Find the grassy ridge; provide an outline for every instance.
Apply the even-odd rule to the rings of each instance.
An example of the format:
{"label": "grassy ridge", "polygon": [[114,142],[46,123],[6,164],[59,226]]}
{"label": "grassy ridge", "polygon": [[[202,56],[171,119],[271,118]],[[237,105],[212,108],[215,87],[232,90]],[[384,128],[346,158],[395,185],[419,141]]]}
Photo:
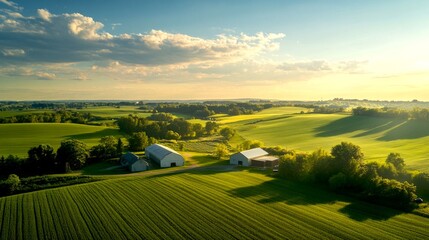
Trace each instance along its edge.
{"label": "grassy ridge", "polygon": [[20,124],[0,124],[0,155],[6,155],[11,154],[25,157],[29,148],[42,144],[50,144],[55,148],[59,147],[61,141],[65,139],[73,138],[81,140],[88,144],[90,146],[97,144],[100,138],[107,135],[120,136],[120,133],[118,129],[96,126],[83,125],[79,124],[51,123],[24,123]]}
{"label": "grassy ridge", "polygon": [[193,170],[187,173],[148,177],[140,176],[87,184],[0,198],[0,239],[32,238],[49,239],[136,239],[141,238],[156,239],[187,238],[210,239],[232,238],[241,239],[283,239],[287,238],[302,239],[335,239],[339,238],[358,239],[405,238],[409,239],[428,238],[429,234],[426,230],[429,223],[429,219],[410,214],[402,214],[397,211],[355,201],[316,189],[305,186],[277,180],[261,174],[245,172],[228,172],[218,173]]}
{"label": "grassy ridge", "polygon": [[[290,114],[290,108],[277,108],[275,113],[270,109],[254,115],[249,119],[243,120],[243,116],[219,118],[221,122],[225,122],[229,125],[237,129],[240,136],[245,139],[250,139],[261,140],[267,145],[273,146],[278,145],[285,146],[290,149],[294,149],[304,151],[312,151],[320,148],[330,151],[330,148],[342,141],[348,141],[361,146],[368,160],[384,161],[387,156],[390,152],[399,152],[405,158],[407,166],[414,169],[429,171],[429,150],[426,146],[429,139],[429,124],[424,122],[409,120],[408,121],[385,118],[358,116],[353,116],[346,114]],[[233,144],[237,144],[243,139],[237,139]],[[280,113],[283,109],[286,113]]]}

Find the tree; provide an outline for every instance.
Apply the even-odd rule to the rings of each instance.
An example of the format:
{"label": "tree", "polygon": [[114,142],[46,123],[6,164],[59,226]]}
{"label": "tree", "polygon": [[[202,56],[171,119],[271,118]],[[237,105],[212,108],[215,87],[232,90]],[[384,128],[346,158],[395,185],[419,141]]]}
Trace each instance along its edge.
{"label": "tree", "polygon": [[168,130],[166,134],[166,139],[173,140],[179,140],[181,137],[179,133],[178,135],[178,133],[171,130]]}
{"label": "tree", "polygon": [[141,151],[145,149],[149,144],[149,139],[145,132],[136,132],[138,133],[133,133],[131,137],[129,138],[128,139],[129,145],[129,149],[133,151]]}
{"label": "tree", "polygon": [[224,144],[217,144],[215,150],[213,154],[216,158],[220,160],[221,159],[227,157],[229,155],[229,151],[227,146]]}
{"label": "tree", "polygon": [[6,180],[2,181],[0,181],[0,196],[9,195],[14,193],[19,187],[21,182],[19,177],[15,174],[10,174]]}
{"label": "tree", "polygon": [[356,173],[357,167],[361,166],[362,165],[363,157],[364,156],[362,152],[360,147],[351,143],[345,142],[341,142],[340,144],[333,147],[331,151],[331,155],[334,157],[336,166],[337,166],[339,171],[341,171],[346,174],[349,174]]}
{"label": "tree", "polygon": [[117,144],[116,147],[116,154],[117,156],[121,156],[124,150],[124,145],[121,139],[122,138],[118,138]]}
{"label": "tree", "polygon": [[210,122],[206,122],[205,126],[205,130],[208,135],[211,135],[216,132],[219,127],[217,123],[212,121],[208,121]]}
{"label": "tree", "polygon": [[386,161],[386,163],[389,163],[395,166],[396,170],[401,171],[403,170],[405,166],[405,162],[403,158],[401,157],[399,153],[390,153],[387,158]]}
{"label": "tree", "polygon": [[39,145],[38,147],[34,147],[29,149],[28,154],[28,166],[31,170],[33,173],[40,174],[51,172],[54,172],[56,169],[56,155],[52,146],[48,145]]}
{"label": "tree", "polygon": [[72,140],[65,140],[61,142],[61,145],[57,151],[57,161],[62,164],[60,165],[65,167],[69,166],[73,170],[77,170],[83,167],[86,162],[88,157],[89,157],[89,153],[86,144],[80,141],[75,139],[70,139]]}
{"label": "tree", "polygon": [[118,141],[115,137],[111,136],[105,136],[100,139],[100,144],[97,145],[91,148],[90,153],[91,157],[93,161],[99,161],[108,159],[113,158],[117,156],[117,149]]}
{"label": "tree", "polygon": [[204,132],[204,130],[203,126],[199,123],[194,123],[196,124],[192,124],[192,131],[195,132],[195,137],[199,137],[203,136]]}
{"label": "tree", "polygon": [[226,139],[229,140],[235,135],[236,131],[233,129],[229,127],[225,127],[220,130],[220,134]]}
{"label": "tree", "polygon": [[245,141],[238,146],[239,150],[246,150],[254,148],[263,147],[264,145],[264,143],[258,140],[247,140]]}

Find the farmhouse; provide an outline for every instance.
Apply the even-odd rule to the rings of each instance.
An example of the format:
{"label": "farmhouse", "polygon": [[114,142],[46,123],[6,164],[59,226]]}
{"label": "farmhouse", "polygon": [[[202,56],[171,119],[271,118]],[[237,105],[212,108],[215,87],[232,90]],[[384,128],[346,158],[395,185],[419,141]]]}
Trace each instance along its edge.
{"label": "farmhouse", "polygon": [[162,167],[166,167],[183,166],[184,164],[184,159],[180,154],[175,151],[174,150],[162,145],[158,144],[153,144],[145,148],[145,154],[147,158],[157,163]]}
{"label": "farmhouse", "polygon": [[255,148],[247,150],[231,155],[230,160],[230,164],[232,164],[242,166],[253,166],[268,167],[272,167],[278,164],[278,157],[272,156],[271,156],[264,150],[260,148]]}
{"label": "farmhouse", "polygon": [[149,169],[149,165],[148,164],[145,160],[141,159],[136,155],[132,153],[128,152],[122,156],[120,160],[121,165],[125,167],[128,167],[131,172],[133,172],[144,171]]}

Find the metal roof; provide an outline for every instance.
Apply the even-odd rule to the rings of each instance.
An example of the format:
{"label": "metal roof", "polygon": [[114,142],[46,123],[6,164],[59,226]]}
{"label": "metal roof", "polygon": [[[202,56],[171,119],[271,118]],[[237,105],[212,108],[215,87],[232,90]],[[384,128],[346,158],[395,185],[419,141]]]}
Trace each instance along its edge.
{"label": "metal roof", "polygon": [[254,148],[252,149],[246,150],[239,153],[240,154],[241,154],[247,158],[250,159],[252,159],[263,156],[268,155],[268,153],[264,150],[261,148]]}
{"label": "metal roof", "polygon": [[145,148],[145,151],[150,153],[152,158],[153,157],[157,159],[157,160],[161,160],[162,159],[166,156],[172,153],[180,154],[178,153],[174,150],[165,146],[158,144],[153,144]]}

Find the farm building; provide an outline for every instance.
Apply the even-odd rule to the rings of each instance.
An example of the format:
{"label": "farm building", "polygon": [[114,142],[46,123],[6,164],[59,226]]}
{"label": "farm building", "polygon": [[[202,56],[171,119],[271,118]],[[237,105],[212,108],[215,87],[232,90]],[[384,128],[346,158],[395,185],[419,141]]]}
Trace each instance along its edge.
{"label": "farm building", "polygon": [[264,150],[260,148],[255,148],[247,150],[231,155],[230,160],[230,164],[232,164],[242,166],[252,166],[269,167],[273,167],[273,166],[278,164],[278,157],[272,156],[271,156]]}
{"label": "farm building", "polygon": [[158,144],[153,144],[145,148],[145,154],[147,158],[157,163],[162,167],[166,167],[183,166],[184,164],[184,159],[180,154],[175,151],[174,150],[162,145]]}
{"label": "farm building", "polygon": [[128,152],[121,157],[120,162],[122,166],[127,167],[128,167],[131,172],[135,172],[148,170],[149,169],[149,165],[148,164],[145,160],[141,159],[136,155],[132,153]]}

